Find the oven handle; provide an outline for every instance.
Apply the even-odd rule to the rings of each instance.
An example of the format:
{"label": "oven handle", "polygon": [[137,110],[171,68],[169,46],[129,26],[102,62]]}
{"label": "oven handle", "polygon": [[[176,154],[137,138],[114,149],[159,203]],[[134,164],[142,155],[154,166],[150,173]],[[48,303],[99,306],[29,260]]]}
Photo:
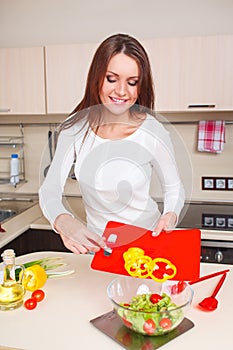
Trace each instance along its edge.
{"label": "oven handle", "polygon": [[202,239],[201,246],[204,247],[217,247],[221,249],[222,248],[233,248],[233,240],[232,242],[230,241],[209,241],[207,240],[203,241]]}

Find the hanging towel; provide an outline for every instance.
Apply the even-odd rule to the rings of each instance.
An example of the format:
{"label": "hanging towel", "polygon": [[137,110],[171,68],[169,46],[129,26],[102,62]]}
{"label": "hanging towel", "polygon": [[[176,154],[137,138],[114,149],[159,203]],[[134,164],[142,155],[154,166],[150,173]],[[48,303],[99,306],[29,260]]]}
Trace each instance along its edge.
{"label": "hanging towel", "polygon": [[199,121],[198,130],[198,151],[207,152],[217,153],[221,153],[223,151],[223,147],[225,142],[225,122],[220,120],[210,120],[206,121]]}

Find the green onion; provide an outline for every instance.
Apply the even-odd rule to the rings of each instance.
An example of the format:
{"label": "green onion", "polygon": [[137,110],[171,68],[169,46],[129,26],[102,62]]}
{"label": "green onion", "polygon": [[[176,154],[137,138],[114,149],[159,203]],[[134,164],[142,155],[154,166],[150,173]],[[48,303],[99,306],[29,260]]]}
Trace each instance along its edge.
{"label": "green onion", "polygon": [[47,272],[47,277],[50,278],[61,277],[69,275],[75,272],[74,270],[66,270],[68,271],[51,272],[47,271],[46,274]]}
{"label": "green onion", "polygon": [[[45,258],[28,262],[21,264],[26,268],[35,265],[40,265],[46,272],[48,278],[52,278],[56,277],[65,276],[70,274],[74,272],[74,270],[63,271],[57,272],[51,272],[51,270],[67,265],[62,257],[47,257]],[[15,276],[17,281],[19,278],[19,274],[21,270],[20,268],[17,268],[15,272]]]}

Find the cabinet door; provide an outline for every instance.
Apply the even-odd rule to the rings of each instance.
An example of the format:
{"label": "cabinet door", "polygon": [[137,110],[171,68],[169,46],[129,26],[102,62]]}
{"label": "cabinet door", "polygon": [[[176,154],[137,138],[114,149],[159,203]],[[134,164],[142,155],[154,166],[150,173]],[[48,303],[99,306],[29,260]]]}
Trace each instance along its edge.
{"label": "cabinet door", "polygon": [[151,61],[155,79],[156,101],[156,110],[161,112],[180,111],[202,111],[229,110],[233,110],[233,99],[232,95],[233,83],[233,36],[204,36],[201,37],[167,38],[150,40],[145,42]]}
{"label": "cabinet door", "polygon": [[220,111],[229,110],[233,110],[233,98],[232,94],[233,86],[233,36],[208,36],[206,37],[202,37],[184,38],[182,48],[182,60],[183,70],[181,74],[182,106],[181,104],[181,109],[200,110],[216,110]]}
{"label": "cabinet door", "polygon": [[46,71],[47,93],[47,109],[48,113],[55,113],[68,114],[73,110],[83,97],[88,71],[96,45],[94,44],[80,44],[76,45],[70,45],[48,46],[45,48],[46,56]]}
{"label": "cabinet door", "polygon": [[6,48],[0,49],[0,113],[5,114],[45,114],[45,87],[44,64],[44,49],[40,46],[35,48]]}
{"label": "cabinet door", "polygon": [[216,37],[194,37],[190,38],[182,38],[181,73],[180,87],[182,95],[181,106],[180,106],[182,110],[188,109],[193,110],[201,109],[214,110],[218,108],[220,95],[218,93],[218,67],[219,63],[218,56],[218,50]]}
{"label": "cabinet door", "polygon": [[64,245],[61,239],[60,235],[55,234],[52,230],[44,230],[30,229],[25,232],[16,238],[0,249],[0,255],[7,249],[13,249],[17,256],[31,253],[41,251],[48,251],[67,252],[71,252]]}
{"label": "cabinet door", "polygon": [[221,110],[233,110],[233,36],[219,36],[218,39],[218,81],[217,83],[219,96],[219,104],[218,108]]}
{"label": "cabinet door", "polygon": [[155,107],[156,111],[164,112],[167,111],[175,111],[180,110],[181,100],[182,96],[182,92],[180,88],[181,72],[182,65],[181,64],[181,54],[182,43],[180,39],[176,38],[162,38],[160,39],[154,39],[145,41],[144,43],[146,50],[148,53],[151,64],[152,72],[154,80],[155,92]]}

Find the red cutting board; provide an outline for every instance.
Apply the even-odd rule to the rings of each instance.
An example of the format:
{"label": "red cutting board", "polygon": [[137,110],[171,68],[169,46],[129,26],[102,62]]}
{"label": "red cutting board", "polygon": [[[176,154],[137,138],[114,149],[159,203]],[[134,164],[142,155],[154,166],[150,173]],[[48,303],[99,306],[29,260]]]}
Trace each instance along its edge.
{"label": "red cutting board", "polygon": [[[131,247],[138,247],[144,250],[146,256],[150,256],[152,259],[161,258],[169,260],[176,268],[176,275],[171,279],[176,280],[182,280],[191,281],[199,278],[200,270],[201,240],[201,233],[199,229],[177,229],[170,232],[161,232],[159,236],[155,237],[152,236],[152,232],[143,228],[112,221],[107,223],[103,236],[106,237],[106,245],[112,248],[110,255],[106,255],[106,252],[102,249],[94,255],[91,265],[92,269],[124,275],[129,275],[124,266],[125,262],[123,256],[124,252],[128,250]],[[112,244],[111,240],[113,236],[117,239]]]}

